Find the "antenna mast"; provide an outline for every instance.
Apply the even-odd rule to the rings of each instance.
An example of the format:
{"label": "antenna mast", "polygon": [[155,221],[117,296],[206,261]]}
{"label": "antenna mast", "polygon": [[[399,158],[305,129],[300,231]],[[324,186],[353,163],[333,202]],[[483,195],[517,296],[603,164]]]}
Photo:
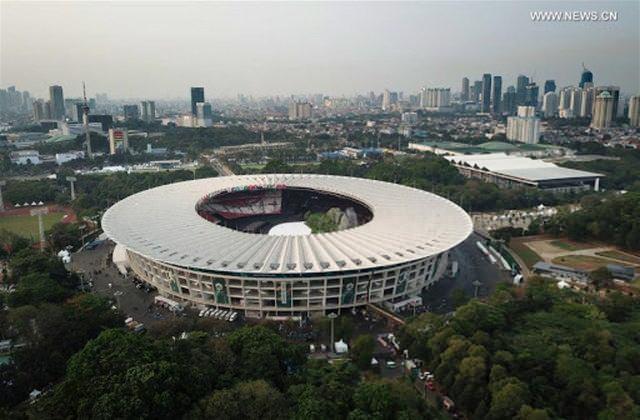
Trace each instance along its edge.
{"label": "antenna mast", "polygon": [[92,159],[93,158],[90,139],[89,124],[89,111],[90,109],[87,101],[86,92],[85,82],[83,80],[83,123],[85,134],[85,138],[87,153],[87,159]]}

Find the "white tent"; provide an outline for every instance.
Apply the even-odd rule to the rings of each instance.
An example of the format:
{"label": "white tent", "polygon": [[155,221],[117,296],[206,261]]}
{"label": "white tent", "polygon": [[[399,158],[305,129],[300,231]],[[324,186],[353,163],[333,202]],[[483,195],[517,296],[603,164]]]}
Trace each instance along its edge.
{"label": "white tent", "polygon": [[338,354],[340,354],[348,352],[348,346],[341,338],[340,341],[334,343],[335,352]]}

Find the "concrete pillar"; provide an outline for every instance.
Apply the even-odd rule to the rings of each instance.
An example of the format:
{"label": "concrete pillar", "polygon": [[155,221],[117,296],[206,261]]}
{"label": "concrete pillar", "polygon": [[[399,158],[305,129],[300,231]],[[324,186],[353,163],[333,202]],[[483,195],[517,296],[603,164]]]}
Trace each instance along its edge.
{"label": "concrete pillar", "polygon": [[70,182],[71,192],[71,199],[72,201],[75,200],[75,183],[77,180],[77,178],[72,176],[68,176],[67,178],[66,176],[66,180]]}
{"label": "concrete pillar", "polygon": [[599,191],[599,185],[600,179],[598,178],[595,179],[594,187],[594,191]]}

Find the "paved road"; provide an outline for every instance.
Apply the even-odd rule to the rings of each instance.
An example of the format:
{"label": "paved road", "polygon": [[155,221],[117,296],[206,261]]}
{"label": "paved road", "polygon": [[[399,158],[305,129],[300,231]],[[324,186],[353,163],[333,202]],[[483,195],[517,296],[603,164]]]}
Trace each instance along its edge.
{"label": "paved road", "polygon": [[113,246],[108,243],[104,243],[93,250],[86,250],[72,254],[71,270],[84,272],[87,279],[91,278],[93,282],[92,292],[112,299],[124,314],[132,317],[137,321],[149,325],[160,320],[171,318],[173,314],[166,310],[152,305],[155,293],[148,293],[136,288],[130,280],[123,277],[109,259]]}
{"label": "paved road", "polygon": [[475,242],[482,239],[477,235],[473,233],[467,240],[451,251],[450,258],[459,262],[459,271],[454,279],[444,278],[431,288],[423,292],[423,304],[429,307],[430,311],[438,313],[450,312],[454,309],[450,297],[453,290],[460,288],[464,290],[468,296],[474,297],[475,289],[472,283],[475,279],[482,283],[478,291],[478,297],[485,297],[492,293],[498,283],[512,281],[509,273],[490,263],[477,247]]}

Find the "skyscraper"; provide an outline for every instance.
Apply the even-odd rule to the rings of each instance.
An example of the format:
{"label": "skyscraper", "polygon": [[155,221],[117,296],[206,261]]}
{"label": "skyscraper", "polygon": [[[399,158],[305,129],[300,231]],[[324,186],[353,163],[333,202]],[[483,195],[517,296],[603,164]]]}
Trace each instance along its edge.
{"label": "skyscraper", "polygon": [[595,91],[593,87],[586,87],[582,89],[582,94],[580,112],[580,117],[591,117],[593,109],[593,104]]}
{"label": "skyscraper", "polygon": [[583,66],[583,70],[579,84],[579,87],[582,88],[584,87],[585,83],[593,83],[593,73],[584,67],[584,63]]}
{"label": "skyscraper", "polygon": [[550,117],[554,116],[557,112],[558,108],[558,96],[555,92],[551,91],[544,94],[543,97],[542,107],[542,111],[545,117]]}
{"label": "skyscraper", "polygon": [[197,117],[196,121],[198,127],[212,127],[212,109],[211,104],[207,103],[201,103],[203,102],[197,104]]}
{"label": "skyscraper", "polygon": [[485,73],[482,80],[482,105],[481,110],[486,113],[490,112],[491,92],[491,74]]}
{"label": "skyscraper", "polygon": [[153,101],[142,101],[141,104],[141,119],[146,122],[151,122],[155,120],[155,102]]}
{"label": "skyscraper", "polygon": [[534,82],[530,82],[525,88],[525,97],[524,104],[527,106],[531,106],[537,108],[538,104],[539,88]]}
{"label": "skyscraper", "polygon": [[[387,89],[385,89],[383,93],[382,106],[382,111],[386,111],[390,110],[391,106],[391,92]],[[291,118],[291,110],[290,112],[290,120]]]}
{"label": "skyscraper", "polygon": [[140,114],[139,109],[137,105],[124,105],[123,107],[123,111],[125,120],[135,120],[140,118]]}
{"label": "skyscraper", "polygon": [[544,86],[544,94],[548,93],[549,92],[555,92],[556,90],[556,86],[555,81],[550,79],[551,80],[546,80]]}
{"label": "skyscraper", "polygon": [[493,114],[500,114],[502,111],[502,76],[494,76],[493,81]]}
{"label": "skyscraper", "polygon": [[618,108],[620,88],[616,86],[599,86],[595,88],[595,97],[597,98],[601,93],[606,91],[610,93],[612,97],[613,101],[613,118],[615,119],[618,115]]}
{"label": "skyscraper", "polygon": [[44,101],[40,99],[39,99],[33,102],[33,108],[34,120],[37,122],[46,119],[46,107]]}
{"label": "skyscraper", "polygon": [[535,108],[530,106],[518,106],[518,116],[511,116],[507,118],[507,139],[511,141],[517,141],[530,144],[538,143],[540,135],[540,120],[535,115]]}
{"label": "skyscraper", "polygon": [[201,103],[205,102],[204,89],[203,87],[191,87],[191,111],[194,118],[197,114],[197,103]]}
{"label": "skyscraper", "polygon": [[471,92],[471,100],[475,102],[479,102],[481,93],[482,93],[482,81],[475,81]]}
{"label": "skyscraper", "polygon": [[614,117],[613,107],[614,109],[614,99],[610,92],[606,90],[596,96],[594,103],[594,110],[591,125],[592,128],[600,129],[609,127]]}
{"label": "skyscraper", "polygon": [[522,75],[517,76],[516,93],[516,104],[520,105],[524,104],[526,99],[526,87],[529,83],[529,77]]}
{"label": "skyscraper", "polygon": [[503,95],[502,108],[503,106],[503,112],[513,116],[516,112],[516,90],[514,86],[509,86],[506,91]]}
{"label": "skyscraper", "polygon": [[462,79],[461,100],[464,101],[468,101],[470,96],[469,78],[465,77]]}
{"label": "skyscraper", "polygon": [[51,108],[52,113],[51,118],[57,120],[63,120],[65,115],[65,108],[63,92],[63,88],[58,85],[54,85],[49,88]]}
{"label": "skyscraper", "polygon": [[431,109],[438,108],[446,108],[450,106],[450,88],[427,88],[422,90],[421,104],[423,108]]}
{"label": "skyscraper", "polygon": [[569,108],[570,108],[574,117],[579,116],[581,111],[582,89],[579,88],[575,88],[571,90],[569,103],[570,102]]}
{"label": "skyscraper", "polygon": [[628,116],[629,120],[629,124],[633,127],[640,127],[640,96],[633,96],[629,98]]}

